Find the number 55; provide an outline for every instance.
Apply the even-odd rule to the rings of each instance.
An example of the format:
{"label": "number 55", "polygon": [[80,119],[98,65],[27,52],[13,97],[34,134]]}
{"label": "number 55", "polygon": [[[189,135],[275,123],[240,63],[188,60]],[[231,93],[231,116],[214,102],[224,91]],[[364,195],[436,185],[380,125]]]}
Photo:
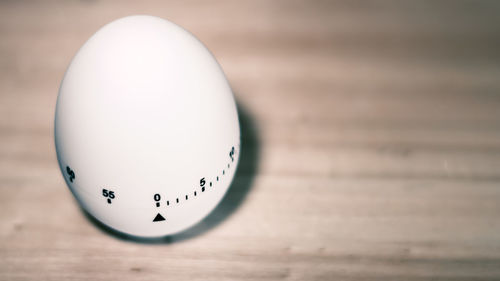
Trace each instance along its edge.
{"label": "number 55", "polygon": [[114,191],[110,191],[112,190],[108,191],[107,189],[102,189],[102,194],[104,197],[108,197],[112,199],[116,198],[115,197]]}

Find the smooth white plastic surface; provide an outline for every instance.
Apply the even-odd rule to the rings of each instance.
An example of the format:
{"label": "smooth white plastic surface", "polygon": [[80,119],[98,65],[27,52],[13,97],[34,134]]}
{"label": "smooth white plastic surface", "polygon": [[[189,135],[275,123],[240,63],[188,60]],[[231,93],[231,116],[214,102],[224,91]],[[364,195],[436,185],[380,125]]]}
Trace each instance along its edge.
{"label": "smooth white plastic surface", "polygon": [[168,21],[150,16],[130,16],[115,21],[103,27],[88,40],[76,54],[67,70],[60,87],[55,116],[55,141],[59,165],[69,187],[84,209],[101,222],[118,231],[135,236],[156,237],[177,233],[197,223],[210,213],[222,199],[233,178],[239,157],[240,135],[236,105],[229,85],[219,65],[203,44],[187,31]]}

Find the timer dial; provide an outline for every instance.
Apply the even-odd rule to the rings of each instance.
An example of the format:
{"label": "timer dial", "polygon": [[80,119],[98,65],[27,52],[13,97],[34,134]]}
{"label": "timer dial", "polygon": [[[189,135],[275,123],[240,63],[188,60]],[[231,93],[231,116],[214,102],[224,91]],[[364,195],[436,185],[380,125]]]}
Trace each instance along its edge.
{"label": "timer dial", "polygon": [[149,16],[129,16],[115,21],[101,28],[78,51],[67,70],[60,87],[55,114],[55,144],[60,167],[67,184],[84,209],[104,224],[120,232],[140,237],[156,237],[177,233],[197,223],[210,213],[222,199],[234,177],[240,152],[240,132],[236,106],[232,92],[220,66],[205,46],[190,33],[169,21]]}

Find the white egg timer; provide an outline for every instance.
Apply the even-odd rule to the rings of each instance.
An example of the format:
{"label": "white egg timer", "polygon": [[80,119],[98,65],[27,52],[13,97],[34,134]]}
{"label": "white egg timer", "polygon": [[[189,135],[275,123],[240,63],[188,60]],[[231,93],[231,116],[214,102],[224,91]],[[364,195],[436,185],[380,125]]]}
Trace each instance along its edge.
{"label": "white egg timer", "polygon": [[203,44],[186,30],[164,19],[150,16],[131,16],[114,21],[97,31],[78,51],[68,68],[60,86],[55,115],[55,144],[60,167],[67,184],[82,207],[100,222],[119,232],[140,237],[158,237],[177,233],[191,227],[209,214],[221,200],[228,189],[236,170],[240,145],[240,132],[236,105],[231,89],[219,64]]}

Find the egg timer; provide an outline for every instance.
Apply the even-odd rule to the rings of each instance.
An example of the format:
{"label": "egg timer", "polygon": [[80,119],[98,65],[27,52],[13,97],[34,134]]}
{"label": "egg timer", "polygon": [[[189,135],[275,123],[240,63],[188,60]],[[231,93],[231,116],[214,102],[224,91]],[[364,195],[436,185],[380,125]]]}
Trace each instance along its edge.
{"label": "egg timer", "polygon": [[71,62],[60,85],[55,114],[55,143],[59,165],[68,186],[82,207],[92,216],[107,226],[119,232],[140,237],[158,237],[178,233],[194,225],[208,215],[223,198],[234,176],[240,152],[240,132],[236,104],[228,82],[219,64],[203,44],[191,34],[174,23],[152,16],[129,16],[109,23],[96,32],[80,49]]}

